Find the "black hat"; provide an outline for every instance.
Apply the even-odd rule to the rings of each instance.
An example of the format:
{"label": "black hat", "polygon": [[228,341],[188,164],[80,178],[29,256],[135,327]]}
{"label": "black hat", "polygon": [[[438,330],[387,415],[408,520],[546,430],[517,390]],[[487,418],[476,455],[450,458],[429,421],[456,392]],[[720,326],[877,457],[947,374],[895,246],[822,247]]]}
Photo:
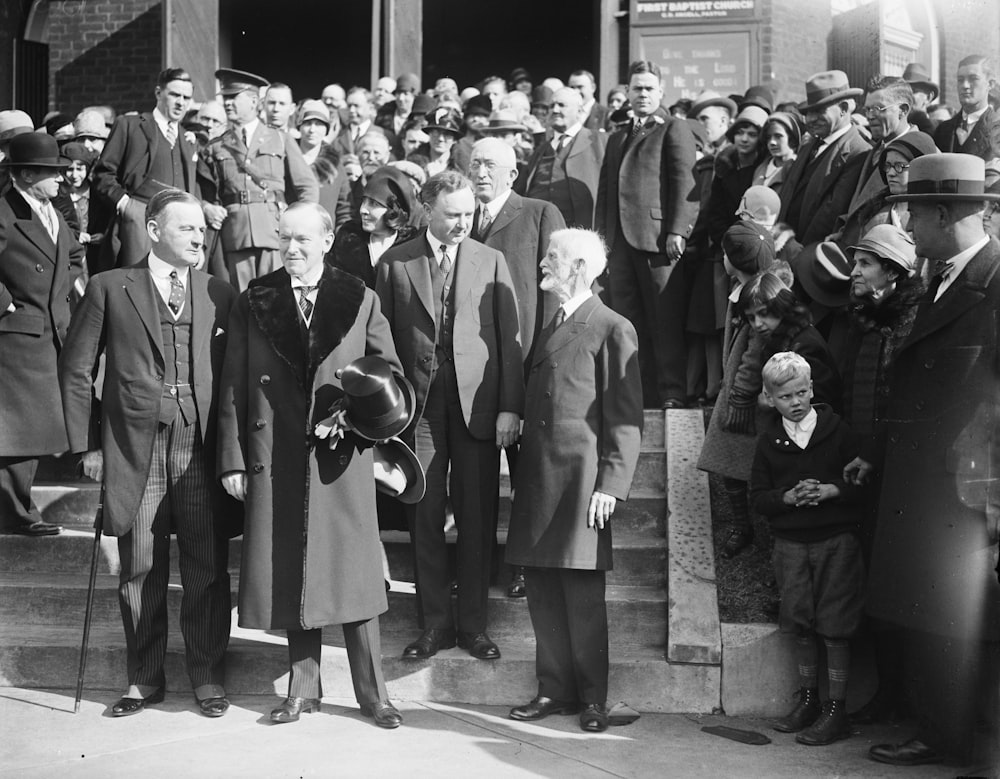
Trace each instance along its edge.
{"label": "black hat", "polygon": [[461,116],[456,109],[445,107],[439,107],[427,116],[428,123],[423,128],[425,132],[435,130],[450,133],[457,137],[461,132],[462,123]]}
{"label": "black hat", "polygon": [[378,356],[370,355],[353,361],[342,369],[339,376],[345,396],[347,417],[355,431],[364,438],[375,441],[389,439],[403,432],[409,424],[413,416],[416,402],[413,387],[405,377],[393,373],[388,363]]}
{"label": "black hat", "polygon": [[410,447],[397,437],[377,443],[373,447],[373,463],[376,491],[392,496],[404,504],[413,504],[421,501],[426,489],[425,475],[417,457]]}
{"label": "black hat", "polygon": [[379,168],[369,176],[364,188],[363,197],[371,199],[384,206],[388,205],[389,196],[394,196],[399,206],[407,211],[408,215],[413,213],[416,207],[413,186],[407,176],[400,169],[390,166],[385,166]]}
{"label": "black hat", "polygon": [[470,98],[466,103],[464,108],[466,117],[473,115],[482,115],[488,117],[493,111],[491,98],[487,95],[479,94]]}
{"label": "black hat", "polygon": [[437,101],[433,96],[422,93],[415,96],[411,111],[411,116],[416,115],[424,115],[432,112],[437,105]]}
{"label": "black hat", "polygon": [[533,88],[530,102],[532,107],[539,105],[548,107],[552,107],[554,93],[552,89],[544,85],[540,85]]}
{"label": "black hat", "polygon": [[775,260],[775,246],[770,231],[753,221],[741,219],[728,228],[722,237],[722,247],[729,262],[732,266],[745,273],[753,274],[768,269]]}
{"label": "black hat", "polygon": [[7,155],[0,166],[9,167],[64,168],[70,166],[71,160],[61,155],[58,143],[54,137],[45,132],[31,132],[18,135],[10,140]]}
{"label": "black hat", "polygon": [[244,91],[251,90],[256,93],[260,87],[268,87],[270,82],[266,79],[258,75],[244,71],[226,68],[221,68],[215,72],[215,76],[220,82],[219,92],[224,96],[236,95]]}
{"label": "black hat", "polygon": [[512,87],[516,87],[517,84],[522,81],[532,82],[533,80],[530,73],[524,67],[516,67],[511,73],[508,82]]}
{"label": "black hat", "polygon": [[755,105],[764,109],[770,114],[774,109],[774,99],[772,91],[768,87],[761,85],[754,85],[747,89],[743,97],[737,101],[740,112],[748,105]]}
{"label": "black hat", "polygon": [[831,241],[814,243],[806,246],[792,259],[791,264],[795,279],[799,282],[811,299],[828,308],[837,308],[847,305],[850,300],[851,273],[853,265],[837,244]]}

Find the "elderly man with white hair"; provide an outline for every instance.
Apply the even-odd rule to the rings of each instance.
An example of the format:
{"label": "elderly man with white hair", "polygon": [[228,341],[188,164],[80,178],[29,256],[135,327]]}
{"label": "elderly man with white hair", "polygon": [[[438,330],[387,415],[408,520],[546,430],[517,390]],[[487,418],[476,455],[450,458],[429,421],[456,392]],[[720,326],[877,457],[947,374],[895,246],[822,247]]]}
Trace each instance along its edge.
{"label": "elderly man with white hair", "polygon": [[537,697],[511,710],[510,718],[525,721],[580,711],[580,727],[587,732],[602,732],[608,728],[608,626],[605,593],[605,574],[612,566],[611,519],[618,501],[627,499],[639,454],[643,407],[636,330],[628,320],[605,306],[591,291],[591,283],[605,269],[605,246],[597,234],[580,228],[554,232],[541,266],[541,288],[559,301],[558,309],[539,337],[529,370],[519,465],[514,478],[514,498],[506,551],[507,563],[526,567],[529,612],[536,637]]}

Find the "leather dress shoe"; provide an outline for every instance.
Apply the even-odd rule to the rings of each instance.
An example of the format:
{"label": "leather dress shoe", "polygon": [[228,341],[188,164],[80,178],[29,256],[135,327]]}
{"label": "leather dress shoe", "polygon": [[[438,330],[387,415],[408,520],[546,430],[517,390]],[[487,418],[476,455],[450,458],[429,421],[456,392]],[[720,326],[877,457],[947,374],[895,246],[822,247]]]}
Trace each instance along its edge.
{"label": "leather dress shoe", "polygon": [[943,762],[945,757],[918,739],[912,739],[899,745],[887,744],[877,745],[872,747],[869,752],[869,757],[876,761],[894,765],[909,766]]}
{"label": "leather dress shoe", "polygon": [[514,569],[514,574],[510,583],[507,589],[507,596],[510,598],[522,598],[526,597],[526,588],[524,568],[519,566]]}
{"label": "leather dress shoe", "polygon": [[509,714],[509,718],[521,721],[534,721],[543,719],[554,714],[576,714],[579,710],[579,705],[572,703],[549,698],[539,695],[526,704],[512,709]]}
{"label": "leather dress shoe", "polygon": [[753,529],[749,526],[738,525],[733,527],[723,547],[722,556],[727,559],[733,558],[752,543],[754,538],[754,534]]}
{"label": "leather dress shoe", "polygon": [[457,642],[459,647],[467,650],[472,657],[482,660],[498,660],[501,656],[500,651],[498,647],[489,637],[484,631],[479,633],[459,633]]}
{"label": "leather dress shoe", "polygon": [[148,696],[141,698],[121,697],[113,706],[111,712],[111,717],[120,717],[129,716],[141,712],[145,707],[163,702],[165,695],[165,687],[160,687]]}
{"label": "leather dress shoe", "polygon": [[608,729],[609,721],[609,713],[607,707],[603,704],[588,704],[580,714],[579,718],[581,729],[588,732],[603,732]]}
{"label": "leather dress shoe", "polygon": [[271,723],[285,723],[298,721],[301,713],[308,713],[320,710],[321,699],[294,697],[287,697],[278,707],[271,711],[270,716]]}
{"label": "leather dress shoe", "polygon": [[230,705],[228,699],[224,696],[218,696],[216,697],[211,697],[198,700],[198,705],[202,714],[211,718],[216,718],[225,715]]}
{"label": "leather dress shoe", "polygon": [[47,536],[61,534],[63,527],[40,520],[26,525],[18,526],[12,529],[12,533],[32,537]]}
{"label": "leather dress shoe", "polygon": [[426,629],[417,640],[406,646],[402,654],[403,659],[425,659],[433,656],[440,650],[455,647],[455,632],[450,629]]}
{"label": "leather dress shoe", "polygon": [[390,729],[394,729],[398,727],[402,724],[402,717],[399,711],[388,701],[380,701],[370,704],[363,704],[360,709],[362,715],[366,717],[374,719],[376,725],[383,728]]}
{"label": "leather dress shoe", "polygon": [[805,729],[813,724],[820,716],[822,709],[817,688],[800,688],[798,693],[799,701],[789,714],[774,722],[772,726],[774,730],[785,733],[796,733]]}

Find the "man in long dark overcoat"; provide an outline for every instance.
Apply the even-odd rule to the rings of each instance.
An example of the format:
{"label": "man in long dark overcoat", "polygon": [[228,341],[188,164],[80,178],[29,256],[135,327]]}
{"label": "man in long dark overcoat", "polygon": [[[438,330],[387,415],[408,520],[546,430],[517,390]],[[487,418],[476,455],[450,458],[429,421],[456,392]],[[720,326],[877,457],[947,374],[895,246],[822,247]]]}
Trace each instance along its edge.
{"label": "man in long dark overcoat", "polygon": [[585,731],[601,732],[608,727],[608,629],[604,579],[612,564],[611,517],[617,502],[627,498],[639,453],[642,419],[642,396],[636,332],[628,320],[607,308],[591,291],[591,283],[603,270],[606,256],[599,236],[585,230],[555,231],[541,265],[543,289],[561,302],[551,323],[542,332],[529,370],[520,458],[517,470],[506,560],[509,564],[526,566],[528,606],[536,639],[537,697],[509,713],[512,719],[537,720],[553,713],[571,712],[583,705],[579,723]]}
{"label": "man in long dark overcoat", "polygon": [[350,432],[333,447],[313,435],[316,424],[330,416],[331,406],[344,395],[339,373],[347,364],[368,354],[384,358],[398,375],[403,373],[377,297],[356,277],[326,265],[322,259],[333,243],[333,222],[328,212],[316,203],[295,203],[280,217],[278,238],[284,267],[253,281],[234,306],[220,398],[219,473],[227,492],[246,503],[238,619],[241,627],[287,631],[290,672],[288,698],[269,715],[274,723],[297,721],[300,713],[319,710],[321,694],[320,665],[323,626],[342,624],[356,695],[362,712],[382,727],[397,728],[402,718],[389,701],[382,672],[378,615],[387,609],[379,541],[371,446]]}

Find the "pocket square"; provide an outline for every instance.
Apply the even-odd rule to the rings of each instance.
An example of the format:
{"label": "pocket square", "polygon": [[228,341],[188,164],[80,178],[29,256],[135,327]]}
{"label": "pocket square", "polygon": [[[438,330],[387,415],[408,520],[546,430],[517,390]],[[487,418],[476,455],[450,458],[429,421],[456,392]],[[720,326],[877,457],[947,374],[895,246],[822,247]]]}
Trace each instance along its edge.
{"label": "pocket square", "polygon": [[225,334],[225,330],[223,328],[219,327],[218,327],[215,332],[215,336],[219,336]]}

